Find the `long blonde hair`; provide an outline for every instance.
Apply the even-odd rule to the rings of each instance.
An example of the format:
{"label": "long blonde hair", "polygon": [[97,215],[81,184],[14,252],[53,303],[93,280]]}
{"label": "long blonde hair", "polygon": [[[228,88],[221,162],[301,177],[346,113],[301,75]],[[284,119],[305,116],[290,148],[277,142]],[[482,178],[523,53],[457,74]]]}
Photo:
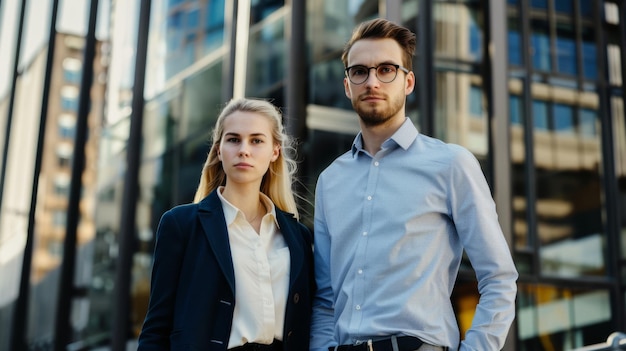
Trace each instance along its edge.
{"label": "long blonde hair", "polygon": [[213,191],[226,183],[226,175],[218,156],[218,151],[224,130],[224,120],[236,111],[256,113],[268,119],[272,126],[272,135],[274,143],[280,146],[279,156],[275,161],[270,163],[268,171],[264,176],[259,190],[271,199],[275,206],[284,211],[292,213],[295,217],[299,218],[294,192],[292,187],[297,167],[296,161],[291,157],[295,150],[292,144],[292,140],[284,131],[281,112],[271,103],[260,99],[240,98],[229,101],[221,112],[216,122],[212,137],[212,145],[205,163],[203,167],[199,185],[194,198],[194,203],[198,203]]}

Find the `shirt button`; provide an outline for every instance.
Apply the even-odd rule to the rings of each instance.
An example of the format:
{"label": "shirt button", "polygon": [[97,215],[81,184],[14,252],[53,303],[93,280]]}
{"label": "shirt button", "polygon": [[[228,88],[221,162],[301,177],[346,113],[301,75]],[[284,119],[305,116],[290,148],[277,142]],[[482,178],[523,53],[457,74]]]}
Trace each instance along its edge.
{"label": "shirt button", "polygon": [[363,270],[361,269],[359,269],[358,272],[358,274],[363,274]]}
{"label": "shirt button", "polygon": [[368,200],[372,200],[372,196],[368,196],[367,199]]}
{"label": "shirt button", "polygon": [[298,304],[300,297],[298,293],[297,293],[295,294],[294,295],[293,300],[295,304]]}
{"label": "shirt button", "polygon": [[361,308],[361,306],[360,305],[356,305],[355,309],[358,310],[362,309]]}
{"label": "shirt button", "polygon": [[374,161],[374,166],[377,166],[375,167],[379,166],[379,162],[377,160],[375,163]]}
{"label": "shirt button", "polygon": [[367,233],[366,231],[362,233],[363,236],[367,236],[368,235],[368,231]]}

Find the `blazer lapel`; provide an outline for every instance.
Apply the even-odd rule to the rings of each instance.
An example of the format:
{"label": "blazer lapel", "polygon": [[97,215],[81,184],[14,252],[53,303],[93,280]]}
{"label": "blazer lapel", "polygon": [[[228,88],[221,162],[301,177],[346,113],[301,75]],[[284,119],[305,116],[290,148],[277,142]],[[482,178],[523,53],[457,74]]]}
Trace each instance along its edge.
{"label": "blazer lapel", "polygon": [[228,231],[224,217],[222,206],[216,191],[215,190],[199,203],[199,209],[198,213],[205,235],[222,271],[224,274],[233,292],[235,291],[234,270],[228,236]]}
{"label": "blazer lapel", "polygon": [[303,263],[303,259],[302,250],[304,249],[300,243],[297,236],[300,236],[300,230],[296,221],[295,220],[287,220],[286,216],[291,216],[290,214],[276,209],[277,217],[281,232],[289,248],[291,264],[290,271],[290,289],[295,281],[295,277],[299,274],[302,269]]}

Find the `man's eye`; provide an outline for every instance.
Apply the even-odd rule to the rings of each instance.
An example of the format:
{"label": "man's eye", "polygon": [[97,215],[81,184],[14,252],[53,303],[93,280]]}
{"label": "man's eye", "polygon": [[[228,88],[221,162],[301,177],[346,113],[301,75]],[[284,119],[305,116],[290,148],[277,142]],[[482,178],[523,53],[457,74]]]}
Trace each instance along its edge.
{"label": "man's eye", "polygon": [[352,69],[352,74],[353,76],[364,75],[366,74],[366,70],[362,68],[356,68]]}
{"label": "man's eye", "polygon": [[386,65],[384,66],[380,66],[378,70],[379,70],[380,73],[392,73],[395,67]]}

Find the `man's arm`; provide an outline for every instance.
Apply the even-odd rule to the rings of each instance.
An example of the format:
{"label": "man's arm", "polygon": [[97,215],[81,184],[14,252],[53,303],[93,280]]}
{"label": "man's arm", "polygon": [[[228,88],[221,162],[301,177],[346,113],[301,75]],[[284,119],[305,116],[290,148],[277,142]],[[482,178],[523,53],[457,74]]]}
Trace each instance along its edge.
{"label": "man's arm", "polygon": [[518,275],[507,244],[498,221],[494,201],[477,159],[467,150],[459,151],[452,171],[450,204],[453,218],[460,239],[475,271],[478,282],[478,289],[480,296],[471,327],[467,332],[459,350],[499,350],[503,347],[508,331],[515,316],[515,301],[517,289],[516,282]]}
{"label": "man's arm", "polygon": [[311,333],[310,351],[328,351],[328,346],[334,346],[334,298],[332,290],[330,272],[330,239],[326,224],[323,206],[323,189],[321,177],[316,188],[314,222],[314,252],[315,274],[317,289],[313,302]]}

